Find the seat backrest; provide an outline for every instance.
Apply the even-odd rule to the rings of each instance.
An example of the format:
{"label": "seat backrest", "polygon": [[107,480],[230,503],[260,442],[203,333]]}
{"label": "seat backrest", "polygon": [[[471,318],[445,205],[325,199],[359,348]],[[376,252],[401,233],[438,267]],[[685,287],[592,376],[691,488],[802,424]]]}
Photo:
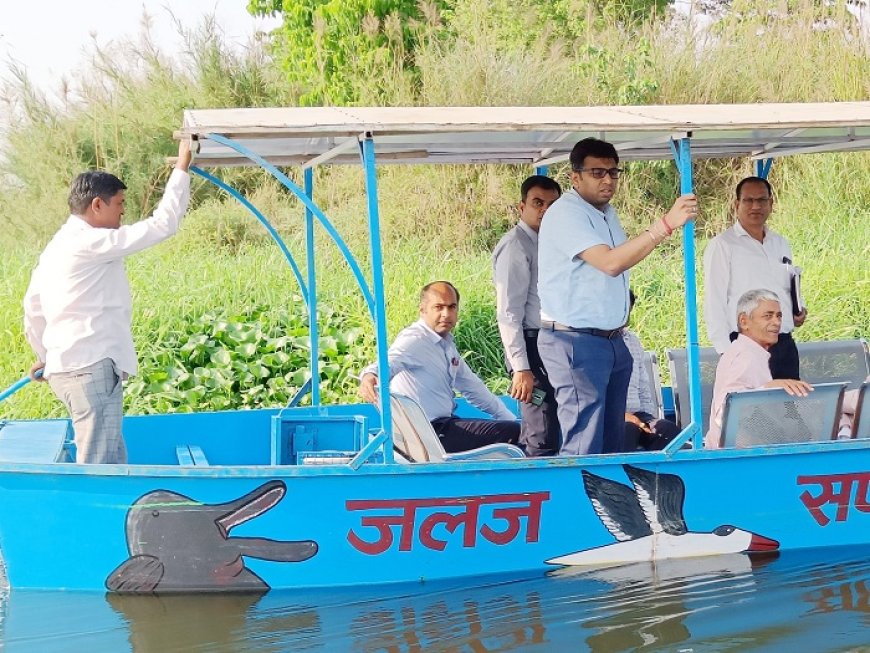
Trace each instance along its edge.
{"label": "seat backrest", "polygon": [[655,352],[651,351],[644,351],[643,357],[643,361],[651,387],[654,406],[654,416],[660,419],[664,418],[664,413],[662,392],[661,381],[657,356]]}
{"label": "seat backrest", "polygon": [[776,444],[818,441],[837,439],[837,430],[845,383],[817,384],[807,397],[792,396],[780,388],[773,388],[729,393],[725,400],[720,443],[721,447],[734,447],[738,448]]}
{"label": "seat backrest", "polygon": [[420,405],[411,398],[400,394],[390,393],[390,405],[392,417],[394,447],[406,458],[413,462],[439,462],[445,460],[445,452],[438,437]]}
{"label": "seat backrest", "polygon": [[[687,355],[686,348],[666,350],[668,361],[675,406],[676,421],[681,427],[685,427],[690,420]],[[719,356],[713,347],[701,347],[699,352],[701,388],[702,433],[706,433],[709,427],[709,417],[713,394],[713,388]]]}
{"label": "seat backrest", "polygon": [[797,342],[800,364],[800,373],[802,379],[812,384],[834,382],[848,382],[850,388],[857,388],[870,375],[870,354],[867,343],[864,339],[848,340]]}
{"label": "seat backrest", "polygon": [[856,407],[854,415],[852,428],[853,438],[870,438],[870,392],[867,387],[870,387],[870,383],[863,382],[858,390],[858,395]]}

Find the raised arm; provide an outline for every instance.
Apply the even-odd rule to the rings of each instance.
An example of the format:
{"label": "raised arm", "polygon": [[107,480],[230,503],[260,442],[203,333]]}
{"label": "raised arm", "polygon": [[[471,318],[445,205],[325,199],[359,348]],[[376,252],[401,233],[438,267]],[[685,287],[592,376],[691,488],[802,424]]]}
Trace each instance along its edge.
{"label": "raised arm", "polygon": [[592,246],[578,254],[583,260],[604,273],[615,277],[631,268],[651,253],[653,249],[675,230],[697,215],[697,200],[693,194],[687,194],[679,197],[665,216],[654,223],[643,233],[615,247],[611,247],[604,244]]}

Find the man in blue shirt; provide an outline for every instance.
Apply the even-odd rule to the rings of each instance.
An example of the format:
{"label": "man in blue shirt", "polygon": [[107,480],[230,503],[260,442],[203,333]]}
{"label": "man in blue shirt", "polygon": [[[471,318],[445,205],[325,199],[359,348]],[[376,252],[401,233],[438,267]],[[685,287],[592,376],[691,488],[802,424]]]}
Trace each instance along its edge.
{"label": "man in blue shirt", "polygon": [[[485,385],[460,356],[451,333],[458,320],[459,293],[453,285],[445,281],[435,281],[423,287],[420,297],[420,320],[400,332],[389,349],[390,391],[413,398],[420,405],[441,440],[442,445],[447,452],[465,451],[498,442],[518,444],[520,424],[500,400]],[[377,364],[371,364],[361,372],[359,394],[367,401],[377,404]],[[456,392],[462,394],[471,405],[491,415],[494,419],[467,419],[453,416]]]}
{"label": "man in blue shirt", "polygon": [[612,144],[588,137],[577,143],[570,154],[572,189],[564,194],[549,208],[539,233],[539,274],[538,287],[541,303],[541,327],[538,338],[539,352],[555,391],[562,436],[560,455],[618,452],[622,450],[627,389],[632,369],[632,359],[620,334],[629,313],[629,269],[646,257],[677,228],[697,215],[697,200],[690,194],[679,197],[669,212],[636,237],[628,239],[610,202],[616,191],[620,174],[618,153]]}

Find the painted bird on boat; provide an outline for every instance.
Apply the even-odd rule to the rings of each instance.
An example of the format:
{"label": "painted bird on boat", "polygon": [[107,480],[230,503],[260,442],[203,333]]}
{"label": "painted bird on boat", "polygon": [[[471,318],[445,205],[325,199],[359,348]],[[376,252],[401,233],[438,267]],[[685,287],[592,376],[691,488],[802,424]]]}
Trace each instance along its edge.
{"label": "painted bird on boat", "polygon": [[246,566],[242,556],[281,562],[301,562],[317,554],[318,547],[315,541],[278,541],[265,538],[231,537],[230,530],[262,514],[274,507],[287,493],[283,481],[273,480],[233,501],[219,504],[207,504],[168,490],[155,490],[139,498],[130,508],[126,522],[126,534],[130,557],[111,573],[105,582],[108,590],[125,593],[177,591],[267,591],[270,586]]}
{"label": "painted bird on boat", "polygon": [[610,566],[642,561],[735,553],[771,552],[779,548],[778,541],[729,525],[722,525],[709,532],[688,531],[683,515],[685,487],[681,477],[671,474],[658,474],[625,464],[624,468],[632,487],[582,470],[586,492],[597,515],[607,529],[617,539],[615,543],[574,552],[547,560],[548,564],[573,566],[580,565],[601,565]]}

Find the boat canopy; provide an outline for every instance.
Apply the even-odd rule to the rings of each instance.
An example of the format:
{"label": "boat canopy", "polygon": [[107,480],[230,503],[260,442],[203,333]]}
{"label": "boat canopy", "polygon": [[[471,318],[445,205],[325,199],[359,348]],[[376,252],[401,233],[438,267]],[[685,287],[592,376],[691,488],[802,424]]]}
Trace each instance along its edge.
{"label": "boat canopy", "polygon": [[760,160],[801,153],[870,150],[870,102],[673,105],[576,107],[319,107],[201,109],[185,111],[183,126],[176,137],[193,136],[202,140],[196,164],[203,167],[251,166],[250,158],[207,137],[214,134],[224,136],[275,165],[313,167],[324,163],[360,165],[359,138],[369,135],[376,139],[378,164],[481,163],[523,164],[540,167],[566,160],[575,142],[590,135],[614,143],[624,160],[659,160],[672,158],[671,143],[689,137],[692,142],[692,158],[747,157]]}
{"label": "boat canopy", "polygon": [[[766,176],[773,159],[786,155],[870,149],[870,102],[837,102],[833,103],[568,107],[329,107],[207,109],[186,111],[177,138],[196,138],[200,148],[193,171],[235,196],[265,225],[288,259],[309,309],[311,336],[311,370],[318,369],[319,361],[314,236],[314,220],[321,223],[344,255],[367,303],[374,324],[378,353],[378,377],[389,378],[387,330],[376,165],[445,163],[456,164],[497,163],[527,165],[544,175],[549,165],[567,160],[576,141],[592,136],[615,144],[623,160],[674,160],[680,174],[680,193],[693,192],[692,162],[699,159],[738,157],[755,159],[758,176]],[[369,219],[371,283],[328,218],[313,200],[313,169],[322,164],[356,164],[364,168]],[[253,165],[268,171],[301,201],[305,208],[307,285],[289,250],[267,220],[243,195],[203,168]],[[667,455],[675,454],[687,440],[700,449],[702,434],[694,222],[690,221],[682,227],[690,423],[664,450]],[[388,384],[379,385],[382,432],[356,457],[361,461],[382,446],[385,460],[392,463],[392,432]],[[312,405],[320,405],[319,376],[315,375],[289,404],[294,405],[310,390]],[[278,166],[302,167],[302,187]]]}

